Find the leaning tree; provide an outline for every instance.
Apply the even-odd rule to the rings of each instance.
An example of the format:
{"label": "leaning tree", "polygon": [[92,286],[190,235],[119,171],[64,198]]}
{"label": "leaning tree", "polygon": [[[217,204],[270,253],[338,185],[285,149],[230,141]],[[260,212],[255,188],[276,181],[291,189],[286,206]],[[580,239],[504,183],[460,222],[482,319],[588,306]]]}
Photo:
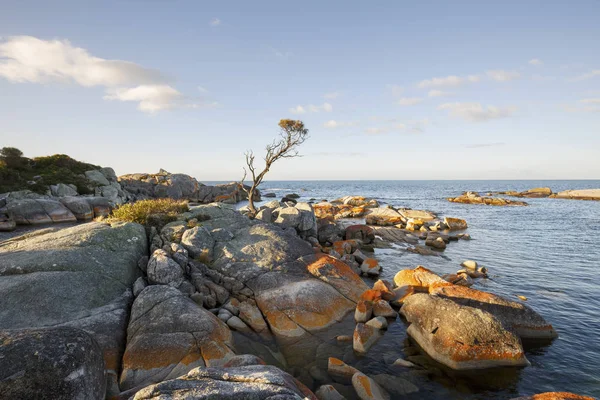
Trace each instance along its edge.
{"label": "leaning tree", "polygon": [[[298,148],[308,137],[308,129],[306,129],[302,121],[296,120],[283,119],[279,121],[280,135],[270,144],[266,146],[266,154],[264,158],[265,166],[263,170],[258,172],[255,165],[255,156],[252,150],[247,151],[245,154],[248,171],[244,167],[244,176],[241,181],[243,190],[247,193],[249,204],[249,216],[254,217],[257,212],[254,203],[254,194],[275,161],[284,158],[289,158],[300,157]],[[244,181],[246,177],[249,169],[252,180],[252,184],[248,190],[244,185]]]}

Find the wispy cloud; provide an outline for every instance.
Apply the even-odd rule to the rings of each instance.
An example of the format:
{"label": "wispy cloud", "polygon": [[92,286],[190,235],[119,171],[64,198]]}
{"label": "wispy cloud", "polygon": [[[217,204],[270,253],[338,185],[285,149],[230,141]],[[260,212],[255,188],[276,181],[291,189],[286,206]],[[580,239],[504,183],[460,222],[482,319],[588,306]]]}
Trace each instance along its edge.
{"label": "wispy cloud", "polygon": [[316,156],[335,157],[361,157],[366,155],[366,153],[358,152],[318,152],[314,153],[308,154],[308,156]]}
{"label": "wispy cloud", "polygon": [[442,97],[451,96],[453,93],[445,91],[439,90],[433,89],[435,90],[430,90],[428,93],[428,97]]}
{"label": "wispy cloud", "polygon": [[337,92],[329,92],[324,94],[323,97],[324,98],[330,100],[338,98],[341,94],[342,93],[335,91]]}
{"label": "wispy cloud", "polygon": [[410,106],[415,105],[422,102],[423,100],[422,98],[416,97],[404,97],[399,99],[396,103],[397,104],[401,106]]}
{"label": "wispy cloud", "polygon": [[438,110],[447,110],[450,116],[458,117],[471,122],[481,122],[496,119],[509,117],[518,109],[513,106],[501,107],[491,106],[483,106],[482,104],[473,102],[463,102],[465,103],[456,102],[454,103],[446,103],[438,106]]}
{"label": "wispy cloud", "polygon": [[378,135],[390,133],[394,132],[405,133],[423,133],[426,126],[430,124],[430,122],[428,119],[424,119],[412,120],[404,122],[399,122],[395,119],[392,119],[385,122],[383,126],[373,127],[366,128],[364,132],[369,135]]}
{"label": "wispy cloud", "polygon": [[503,146],[506,144],[503,142],[497,142],[493,143],[485,143],[473,144],[465,146],[466,148],[477,149],[475,148],[479,148],[496,147]]}
{"label": "wispy cloud", "polygon": [[73,46],[68,40],[45,40],[30,36],[13,36],[0,41],[0,76],[14,83],[42,83],[54,82],[66,84],[74,83],[84,87],[100,86],[105,88],[106,92],[104,99],[138,103],[138,109],[145,112],[152,112],[181,107],[202,106],[202,102],[194,104],[181,93],[167,83],[167,79],[159,72],[128,61],[103,59],[92,55],[85,49]]}
{"label": "wispy cloud", "polygon": [[600,76],[600,69],[596,69],[598,70],[593,70],[585,74],[580,75],[571,79],[570,80],[570,81],[575,82],[581,81],[593,78],[597,76]]}
{"label": "wispy cloud", "polygon": [[520,78],[521,74],[517,71],[497,70],[491,70],[486,72],[487,76],[493,80],[502,82],[514,80]]}
{"label": "wispy cloud", "polygon": [[218,18],[213,18],[209,23],[210,26],[215,27],[220,26],[222,21]]}
{"label": "wispy cloud", "polygon": [[289,109],[290,112],[294,114],[303,114],[308,112],[317,113],[322,111],[325,112],[332,112],[334,107],[329,103],[326,102],[321,105],[316,105],[310,104],[306,106],[298,105]]}
{"label": "wispy cloud", "polygon": [[455,87],[462,86],[469,83],[475,83],[481,80],[480,76],[476,75],[461,76],[451,75],[444,77],[437,77],[421,81],[417,85],[418,87],[423,89],[437,87]]}
{"label": "wispy cloud", "polygon": [[399,96],[404,92],[404,88],[402,86],[394,84],[389,84],[388,86],[387,84],[387,89],[391,92],[393,96]]}
{"label": "wispy cloud", "polygon": [[536,58],[530,59],[528,63],[531,65],[538,66],[543,65],[543,63],[540,59]]}
{"label": "wispy cloud", "polygon": [[345,121],[329,120],[323,124],[324,127],[330,129],[345,128],[357,126],[360,124],[356,121]]}

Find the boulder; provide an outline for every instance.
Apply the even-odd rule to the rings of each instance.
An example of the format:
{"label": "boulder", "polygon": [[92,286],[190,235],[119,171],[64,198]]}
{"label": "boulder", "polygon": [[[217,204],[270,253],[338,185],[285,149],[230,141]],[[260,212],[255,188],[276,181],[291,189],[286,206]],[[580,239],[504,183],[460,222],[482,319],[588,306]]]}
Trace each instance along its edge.
{"label": "boulder", "polygon": [[56,197],[78,196],[77,188],[73,185],[67,185],[62,183],[58,183],[58,184],[50,186],[50,190],[52,195]]}
{"label": "boulder", "polygon": [[478,193],[474,192],[465,192],[460,196],[453,198],[446,199],[451,202],[466,204],[493,205],[491,206],[527,206],[528,203],[521,201],[510,200],[502,198],[486,197],[481,197]]}
{"label": "boulder", "polygon": [[378,261],[376,259],[372,258],[366,258],[362,263],[360,268],[361,268],[362,273],[363,273],[370,276],[377,276],[380,274],[381,268]]}
{"label": "boulder", "polygon": [[91,220],[94,216],[94,211],[89,201],[84,197],[72,197],[68,196],[60,199],[61,203],[72,212],[78,221],[87,221]]}
{"label": "boulder", "polygon": [[0,213],[0,232],[8,232],[13,231],[16,227],[16,222],[6,214],[2,213]]}
{"label": "boulder", "polygon": [[127,331],[127,344],[122,362],[122,371],[120,381],[122,390],[127,390],[178,377],[197,367],[221,365],[234,356],[232,334],[226,325],[214,315],[201,307],[178,290],[166,285],[152,285],[145,288],[135,300],[131,309],[131,316]]}
{"label": "boulder", "polygon": [[449,217],[445,217],[444,219],[444,223],[448,228],[448,229],[452,231],[455,230],[461,230],[469,228],[466,221],[462,219]]}
{"label": "boulder", "polygon": [[379,330],[382,330],[387,329],[388,325],[386,318],[381,316],[378,316],[371,319],[364,324]]}
{"label": "boulder", "polygon": [[72,212],[57,201],[44,199],[25,199],[13,201],[7,204],[7,213],[17,225],[32,225],[62,222],[75,222],[76,219]]}
{"label": "boulder", "polygon": [[90,171],[86,171],[85,174],[86,178],[93,183],[98,186],[106,186],[110,185],[110,182],[102,172],[98,170],[92,170]]}
{"label": "boulder", "polygon": [[105,400],[106,384],[105,369],[102,350],[92,336],[79,329],[68,327],[10,330],[0,332],[0,397],[8,399],[32,399],[65,400],[78,399]]}
{"label": "boulder", "polygon": [[145,231],[141,225],[130,223],[109,224],[92,222],[63,229],[53,228],[37,231],[3,242],[0,248],[0,326],[7,329],[16,329],[67,326],[79,328],[91,334],[100,346],[103,352],[108,381],[107,395],[118,393],[116,373],[119,369],[122,351],[125,345],[125,332],[132,298],[131,287],[140,274],[136,263],[147,251],[147,241]]}
{"label": "boulder", "polygon": [[323,219],[318,219],[318,239],[320,243],[330,245],[337,241],[341,241],[343,238],[344,231],[334,222]]}
{"label": "boulder", "polygon": [[338,392],[333,385],[321,385],[315,393],[316,397],[320,400],[345,400],[345,397]]}
{"label": "boulder", "polygon": [[432,221],[436,218],[435,214],[428,211],[422,210],[403,209],[399,209],[398,211],[402,217],[406,220],[413,219],[422,221],[421,226],[425,222]]}
{"label": "boulder", "polygon": [[419,391],[418,387],[409,381],[396,376],[385,374],[379,374],[372,377],[372,379],[376,382],[391,395],[395,398],[399,398],[410,395],[411,393],[415,393]]}
{"label": "boulder", "polygon": [[361,225],[353,225],[346,227],[345,232],[344,239],[347,240],[357,239],[361,241],[365,244],[369,244],[373,242],[375,238],[374,230],[370,226],[359,224]]}
{"label": "boulder", "polygon": [[463,286],[453,285],[448,286],[430,287],[429,293],[443,298],[448,299],[462,306],[476,308],[494,315],[506,328],[512,330],[523,339],[552,339],[558,336],[552,325],[532,309],[522,303],[508,300],[496,295]]}
{"label": "boulder", "polygon": [[157,249],[152,255],[148,263],[147,270],[148,277],[150,284],[156,284],[169,285],[177,288],[184,280],[184,272],[181,266],[176,261],[171,258],[167,252],[161,249]]}
{"label": "boulder", "polygon": [[356,322],[360,323],[364,323],[368,321],[371,317],[373,309],[372,308],[372,303],[369,301],[362,300],[357,303],[354,316]]}
{"label": "boulder", "polygon": [[377,317],[393,318],[397,318],[397,313],[390,305],[387,301],[383,300],[378,300],[373,303],[373,315]]}
{"label": "boulder", "polygon": [[352,378],[352,384],[357,394],[361,400],[390,400],[390,394],[384,389],[376,382],[361,372],[357,372]]}
{"label": "boulder", "polygon": [[381,298],[388,301],[395,299],[394,287],[392,283],[386,280],[377,280],[373,286],[373,289],[381,292]]}
{"label": "boulder", "polygon": [[357,369],[344,363],[343,361],[333,357],[329,357],[328,360],[327,372],[335,381],[340,383],[347,384],[351,383],[353,375],[359,372]]}
{"label": "boulder", "polygon": [[133,396],[132,400],[174,400],[178,399],[201,400],[252,399],[303,399],[316,400],[315,395],[303,385],[290,375],[273,366],[261,365],[224,368],[196,368],[181,377],[149,386],[139,391]]}
{"label": "boulder", "polygon": [[600,189],[584,189],[580,190],[569,190],[563,191],[556,193],[553,197],[561,199],[567,199],[590,200],[600,200]]}
{"label": "boulder", "polygon": [[362,217],[368,209],[364,206],[357,206],[338,204],[335,205],[331,203],[326,202],[322,202],[314,205],[314,209],[316,217],[320,219],[324,219],[335,220],[343,218],[355,218]]}
{"label": "boulder", "polygon": [[380,331],[372,326],[361,323],[357,323],[353,336],[353,347],[354,351],[360,354],[366,354],[371,347],[380,339],[381,335]]}
{"label": "boulder", "polygon": [[209,230],[203,226],[197,226],[187,230],[182,235],[181,243],[188,252],[191,257],[203,262],[211,261],[213,257],[213,248],[215,244],[215,241],[211,235]]}
{"label": "boulder", "polygon": [[385,207],[369,209],[365,220],[367,225],[392,226],[403,223],[404,219],[400,213],[393,209]]}
{"label": "boulder", "polygon": [[442,284],[447,283],[441,277],[426,268],[422,266],[417,266],[414,270],[407,269],[399,271],[394,277],[394,282],[398,287],[407,286],[414,286],[424,288],[428,288],[434,284]]}
{"label": "boulder", "polygon": [[525,366],[530,364],[525,357],[519,337],[511,331],[507,330],[497,318],[489,313],[480,309],[461,305],[443,297],[420,293],[416,293],[405,299],[400,312],[410,324],[406,331],[430,357],[452,369],[463,370],[487,368],[505,366]]}

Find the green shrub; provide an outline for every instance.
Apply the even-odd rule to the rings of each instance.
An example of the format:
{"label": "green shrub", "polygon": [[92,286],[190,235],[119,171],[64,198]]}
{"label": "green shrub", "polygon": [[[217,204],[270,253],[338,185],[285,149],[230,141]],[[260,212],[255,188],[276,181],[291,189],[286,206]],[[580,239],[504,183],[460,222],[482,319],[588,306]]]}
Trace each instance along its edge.
{"label": "green shrub", "polygon": [[124,204],[113,211],[110,219],[131,222],[135,222],[146,225],[155,225],[158,221],[162,224],[175,220],[178,214],[189,211],[187,201],[182,201],[170,199],[153,199],[149,200],[143,200],[133,203]]}

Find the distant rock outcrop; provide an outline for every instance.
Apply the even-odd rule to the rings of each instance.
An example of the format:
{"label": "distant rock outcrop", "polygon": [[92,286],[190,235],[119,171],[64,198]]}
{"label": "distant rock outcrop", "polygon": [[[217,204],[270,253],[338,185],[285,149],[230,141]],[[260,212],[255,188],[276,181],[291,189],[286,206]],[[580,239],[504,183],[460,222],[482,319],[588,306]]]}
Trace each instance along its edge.
{"label": "distant rock outcrop", "polygon": [[527,206],[528,203],[521,201],[510,200],[502,198],[492,197],[487,197],[481,196],[476,192],[465,192],[460,196],[453,198],[446,199],[451,202],[457,203],[470,204],[488,205],[497,206]]}

